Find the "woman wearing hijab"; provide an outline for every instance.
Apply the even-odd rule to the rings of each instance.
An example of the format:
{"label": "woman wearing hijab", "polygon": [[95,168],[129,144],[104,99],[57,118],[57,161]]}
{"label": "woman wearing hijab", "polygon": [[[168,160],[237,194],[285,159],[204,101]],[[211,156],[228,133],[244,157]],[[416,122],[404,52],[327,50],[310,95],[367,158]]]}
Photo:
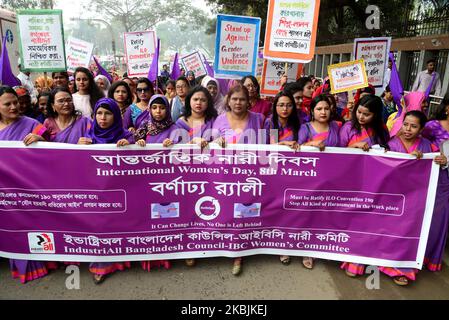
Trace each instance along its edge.
{"label": "woman wearing hijab", "polygon": [[110,88],[111,84],[107,77],[103,75],[100,74],[95,77],[94,80],[97,85],[103,92],[105,96],[107,96],[109,88]]}
{"label": "woman wearing hijab", "polygon": [[137,144],[144,147],[148,143],[162,143],[166,148],[174,143],[170,138],[173,131],[177,129],[172,119],[171,114],[170,105],[166,97],[157,93],[151,99],[149,103],[149,118],[141,124],[140,128],[135,132],[134,136]]}
{"label": "woman wearing hijab", "polygon": [[[113,99],[107,98],[102,98],[96,103],[94,110],[94,118],[93,125],[87,136],[80,138],[78,144],[109,144],[114,143],[118,147],[135,143],[132,133],[124,129],[123,126],[121,114],[119,106]],[[105,280],[106,276],[118,270],[122,271],[126,268],[130,268],[130,262],[98,262],[94,263],[90,263],[89,270],[93,275],[93,280],[95,284],[100,284]]]}
{"label": "woman wearing hijab", "polygon": [[192,71],[187,71],[186,73],[186,77],[189,83],[190,88],[191,87],[195,87],[197,84],[197,83],[194,72]]}
{"label": "woman wearing hijab", "polygon": [[218,81],[216,79],[209,76],[205,76],[201,82],[201,86],[207,89],[211,95],[213,100],[213,104],[218,114],[219,115],[220,115],[226,112],[226,108],[224,102],[224,98],[222,94],[221,95],[220,85]]}

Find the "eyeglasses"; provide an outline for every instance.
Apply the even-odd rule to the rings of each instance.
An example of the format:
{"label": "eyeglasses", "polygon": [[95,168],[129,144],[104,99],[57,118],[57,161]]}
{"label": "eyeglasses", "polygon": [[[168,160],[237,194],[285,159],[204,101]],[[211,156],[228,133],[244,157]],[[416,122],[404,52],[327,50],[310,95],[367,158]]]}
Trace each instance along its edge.
{"label": "eyeglasses", "polygon": [[291,104],[277,104],[276,107],[283,109],[283,108],[288,109],[293,108],[293,105]]}
{"label": "eyeglasses", "polygon": [[150,88],[146,87],[147,88],[137,88],[136,91],[139,92],[146,92],[150,91]]}
{"label": "eyeglasses", "polygon": [[187,88],[187,85],[178,85],[177,84],[176,89],[180,89]]}
{"label": "eyeglasses", "polygon": [[73,99],[71,98],[67,98],[65,99],[61,99],[55,100],[56,103],[62,105],[65,103],[71,104],[73,103]]}

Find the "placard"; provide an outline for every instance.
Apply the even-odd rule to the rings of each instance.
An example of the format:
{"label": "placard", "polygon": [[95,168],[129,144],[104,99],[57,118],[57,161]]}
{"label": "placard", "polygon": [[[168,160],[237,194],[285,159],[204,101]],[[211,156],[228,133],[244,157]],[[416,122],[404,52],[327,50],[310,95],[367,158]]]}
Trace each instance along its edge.
{"label": "placard", "polygon": [[157,40],[155,31],[141,31],[137,32],[124,33],[124,40],[125,54],[127,65],[127,72],[129,77],[147,77],[156,48],[156,40]]}
{"label": "placard", "polygon": [[87,42],[83,40],[72,37],[69,37],[67,41],[66,50],[67,71],[74,72],[77,67],[83,67],[88,68],[90,63],[91,58],[94,46],[94,44]]}
{"label": "placard", "polygon": [[66,58],[64,44],[63,29],[62,10],[19,10],[17,18],[20,41],[19,45],[21,58],[21,71],[42,72],[48,71],[53,72],[66,71]]}
{"label": "placard", "polygon": [[305,1],[291,0],[270,0],[269,4],[265,37],[264,57],[271,60],[302,63],[308,63],[313,59],[315,51],[315,45],[317,33],[320,0]]}
{"label": "placard", "polygon": [[333,94],[363,88],[368,86],[368,80],[365,68],[365,64],[363,59],[360,60],[345,62],[328,66],[328,71],[331,87],[331,91]]}
{"label": "placard", "polygon": [[235,79],[239,79],[247,75],[251,75],[256,76],[256,72],[261,18],[225,15],[217,15],[217,20],[216,39],[214,67],[215,77],[220,78]]}
{"label": "placard", "polygon": [[180,58],[181,63],[183,66],[186,72],[189,71],[193,71],[196,79],[197,78],[201,76],[206,75],[207,75],[207,70],[202,58],[199,52],[195,51],[196,52],[191,53]]}
{"label": "placard", "polygon": [[376,87],[383,87],[384,77],[385,72],[388,66],[389,54],[391,43],[391,37],[380,37],[378,38],[361,38],[355,39],[354,46],[354,54],[355,60],[362,59],[365,61],[365,66],[368,78],[368,83]]}
{"label": "placard", "polygon": [[286,63],[277,61],[269,60],[264,60],[262,79],[261,84],[261,94],[274,96],[279,92],[281,85],[281,78],[285,72],[285,65],[287,64],[287,82],[295,82],[301,75],[303,67],[303,64],[291,63]]}

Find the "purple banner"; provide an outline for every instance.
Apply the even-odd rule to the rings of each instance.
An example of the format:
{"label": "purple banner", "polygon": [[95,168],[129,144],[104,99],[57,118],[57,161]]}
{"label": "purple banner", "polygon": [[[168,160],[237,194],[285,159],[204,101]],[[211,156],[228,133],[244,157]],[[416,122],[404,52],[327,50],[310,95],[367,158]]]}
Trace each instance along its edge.
{"label": "purple banner", "polygon": [[296,153],[285,147],[274,145],[238,145],[224,149],[213,145],[203,151],[191,145],[180,145],[165,150],[159,145],[150,145],[144,148],[135,145],[119,149],[111,145],[83,146],[43,143],[28,148],[17,142],[1,142],[0,147],[0,240],[0,256],[19,259],[63,261],[113,261],[171,259],[222,256],[232,257],[259,254],[281,254],[312,257],[377,265],[421,268],[434,204],[438,166],[433,164],[431,153],[420,160],[414,160],[412,156],[373,150],[368,153],[355,149],[328,148],[324,153],[310,147]]}

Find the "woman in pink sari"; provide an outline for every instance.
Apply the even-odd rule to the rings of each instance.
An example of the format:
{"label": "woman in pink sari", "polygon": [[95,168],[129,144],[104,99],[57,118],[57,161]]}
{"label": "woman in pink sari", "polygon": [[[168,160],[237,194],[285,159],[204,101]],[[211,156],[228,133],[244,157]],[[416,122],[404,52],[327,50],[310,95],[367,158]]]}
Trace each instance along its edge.
{"label": "woman in pink sari", "polygon": [[[45,138],[48,138],[48,133],[45,127],[36,120],[20,115],[19,108],[18,96],[14,89],[8,86],[0,86],[0,141],[22,141],[27,146],[38,141],[45,141]],[[57,268],[57,264],[53,262],[47,262],[28,260],[10,259],[10,267],[13,278],[19,278],[22,283],[43,277],[48,274],[48,270]]]}

